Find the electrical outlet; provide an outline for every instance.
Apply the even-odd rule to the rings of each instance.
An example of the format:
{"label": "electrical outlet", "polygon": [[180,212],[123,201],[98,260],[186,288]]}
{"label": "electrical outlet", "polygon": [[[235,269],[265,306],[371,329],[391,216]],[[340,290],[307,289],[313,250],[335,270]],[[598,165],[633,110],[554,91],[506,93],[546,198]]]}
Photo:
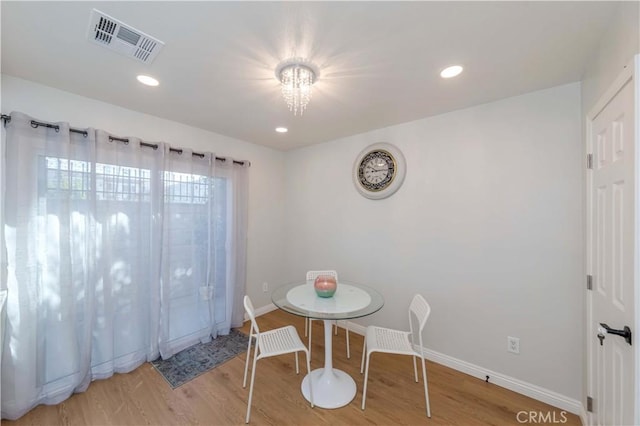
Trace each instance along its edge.
{"label": "electrical outlet", "polygon": [[265,293],[269,291],[268,288],[268,284],[267,282],[263,282],[262,288],[263,286],[263,292],[265,292]]}
{"label": "electrical outlet", "polygon": [[519,354],[520,352],[520,339],[515,337],[508,336],[507,339],[507,351],[515,354]]}

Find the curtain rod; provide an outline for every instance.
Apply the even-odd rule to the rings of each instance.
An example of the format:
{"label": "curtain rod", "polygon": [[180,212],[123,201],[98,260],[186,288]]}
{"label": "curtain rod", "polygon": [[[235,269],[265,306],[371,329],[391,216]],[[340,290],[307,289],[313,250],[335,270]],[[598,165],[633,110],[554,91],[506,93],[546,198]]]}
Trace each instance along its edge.
{"label": "curtain rod", "polygon": [[[36,128],[40,127],[53,128],[57,133],[59,130],[59,126],[48,123],[31,120],[31,127]],[[71,128],[70,126],[69,132],[81,134],[85,137],[89,136],[86,130]],[[118,141],[126,144],[130,143],[128,138],[120,138],[112,136],[108,136],[111,141]],[[154,150],[158,148],[159,145],[140,141],[140,145],[143,146],[153,148]],[[0,119],[4,121],[4,125],[11,120],[11,115],[1,114]],[[181,154],[183,153],[183,149],[170,147],[169,150],[176,153]],[[197,156],[201,158],[205,157],[205,153],[192,152],[192,156]],[[244,165],[244,161],[233,160],[233,164]],[[216,160],[225,162],[227,158],[219,157],[215,157]]]}

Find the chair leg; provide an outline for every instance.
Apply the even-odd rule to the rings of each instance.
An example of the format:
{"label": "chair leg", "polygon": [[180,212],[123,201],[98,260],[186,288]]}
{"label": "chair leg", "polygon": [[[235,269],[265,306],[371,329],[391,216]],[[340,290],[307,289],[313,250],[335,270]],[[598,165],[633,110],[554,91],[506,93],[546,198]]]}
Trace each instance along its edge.
{"label": "chair leg", "polygon": [[370,358],[370,353],[367,353],[366,359],[366,363],[365,374],[363,392],[361,409],[364,410],[365,408],[366,396],[367,388],[368,374]]}
{"label": "chair leg", "polygon": [[305,317],[305,337],[306,337],[308,333],[309,323],[310,322],[309,318]]}
{"label": "chair leg", "polygon": [[298,357],[298,353],[296,350],[295,355],[296,372],[296,374],[299,374],[299,366]]}
{"label": "chair leg", "polygon": [[251,347],[252,333],[250,333],[248,345],[248,349],[247,349],[245,366],[243,382],[243,388],[246,388],[246,383],[248,368],[249,359],[251,354]]}
{"label": "chair leg", "polygon": [[414,370],[414,376],[416,384],[418,382],[418,378],[416,362],[416,357],[414,354],[413,358]]}
{"label": "chair leg", "polygon": [[253,391],[254,387],[254,383],[256,368],[257,356],[258,348],[256,344],[256,347],[254,351],[254,357],[251,376],[250,390],[249,395],[247,410],[246,419],[245,423],[249,423],[252,400]]}
{"label": "chair leg", "polygon": [[338,320],[334,321],[335,329],[334,335],[337,335],[338,333],[338,321],[336,321]]}
{"label": "chair leg", "polygon": [[313,322],[310,318],[309,320],[308,335],[308,346],[309,354],[311,357],[312,333],[312,326]]}
{"label": "chair leg", "polygon": [[350,347],[349,332],[348,325],[345,325],[346,339],[347,357],[349,360],[350,358]]}
{"label": "chair leg", "polygon": [[422,366],[424,384],[425,396],[426,405],[427,417],[431,418],[430,410],[430,406],[428,392],[427,376],[426,373],[425,360],[423,359],[421,360]]}
{"label": "chair leg", "polygon": [[363,344],[362,355],[361,368],[360,373],[362,374],[364,370],[365,359],[366,349],[366,332],[365,334]]}

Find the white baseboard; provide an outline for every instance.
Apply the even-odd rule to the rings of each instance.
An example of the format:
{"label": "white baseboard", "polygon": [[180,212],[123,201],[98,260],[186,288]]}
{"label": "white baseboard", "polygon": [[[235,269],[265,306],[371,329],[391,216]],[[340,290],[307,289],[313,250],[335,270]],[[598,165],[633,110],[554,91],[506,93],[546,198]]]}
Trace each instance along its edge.
{"label": "white baseboard", "polygon": [[[580,401],[570,398],[555,392],[505,375],[435,351],[425,348],[424,351],[425,357],[429,360],[480,379],[485,381],[488,374],[489,382],[556,407],[566,411],[580,416],[583,424],[587,424],[587,417],[585,409],[583,405]],[[347,324],[349,331],[362,335],[365,333],[366,327],[355,323],[339,321],[340,324],[343,328]]]}
{"label": "white baseboard", "polygon": [[527,382],[469,363],[429,349],[424,348],[425,357],[430,360],[478,378],[484,380],[489,376],[489,382],[513,391],[575,414],[580,415],[582,410],[582,404],[578,401],[555,392]]}
{"label": "white baseboard", "polygon": [[255,311],[256,316],[260,316],[272,311],[276,310],[278,308],[272,303],[257,309]]}
{"label": "white baseboard", "polygon": [[[272,303],[268,304],[268,305],[258,308],[254,310],[255,316],[258,317],[272,311],[276,310],[278,308]],[[249,320],[248,316],[245,311],[244,318],[245,322]]]}
{"label": "white baseboard", "polygon": [[347,321],[344,321],[340,320],[339,322],[338,320],[338,325],[346,329],[345,325],[348,327],[349,331],[364,336],[366,329],[367,328],[359,324]]}

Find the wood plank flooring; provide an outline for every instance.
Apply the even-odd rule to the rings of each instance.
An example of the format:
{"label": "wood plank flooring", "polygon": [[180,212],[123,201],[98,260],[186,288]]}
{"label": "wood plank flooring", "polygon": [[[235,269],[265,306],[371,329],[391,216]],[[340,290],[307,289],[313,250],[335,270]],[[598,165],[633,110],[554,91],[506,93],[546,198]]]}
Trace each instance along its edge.
{"label": "wood plank flooring", "polygon": [[[423,384],[414,382],[411,357],[374,354],[371,359],[366,410],[361,410],[363,375],[359,373],[363,337],[351,332],[351,359],[346,358],[344,329],[334,339],[334,366],[350,374],[356,382],[358,391],[354,400],[343,408],[332,410],[311,408],[299,391],[305,368],[304,355],[300,356],[301,375],[296,375],[293,354],[258,361],[251,418],[252,425],[518,425],[517,412],[524,411],[551,412],[551,418],[559,422],[566,417],[566,425],[580,425],[578,417],[548,405],[432,362],[427,362],[432,419],[425,416]],[[38,406],[17,421],[2,421],[2,426],[41,425],[236,425],[244,424],[249,389],[242,388],[244,353],[173,391],[160,374],[148,363],[128,374],[117,374],[108,379],[93,382],[86,392],[78,394],[55,406]],[[277,310],[257,318],[260,329],[266,330],[294,323],[304,342],[304,319]],[[322,367],[324,358],[322,321],[315,321],[312,354],[312,369]],[[247,332],[249,323],[245,323],[243,331]]]}

